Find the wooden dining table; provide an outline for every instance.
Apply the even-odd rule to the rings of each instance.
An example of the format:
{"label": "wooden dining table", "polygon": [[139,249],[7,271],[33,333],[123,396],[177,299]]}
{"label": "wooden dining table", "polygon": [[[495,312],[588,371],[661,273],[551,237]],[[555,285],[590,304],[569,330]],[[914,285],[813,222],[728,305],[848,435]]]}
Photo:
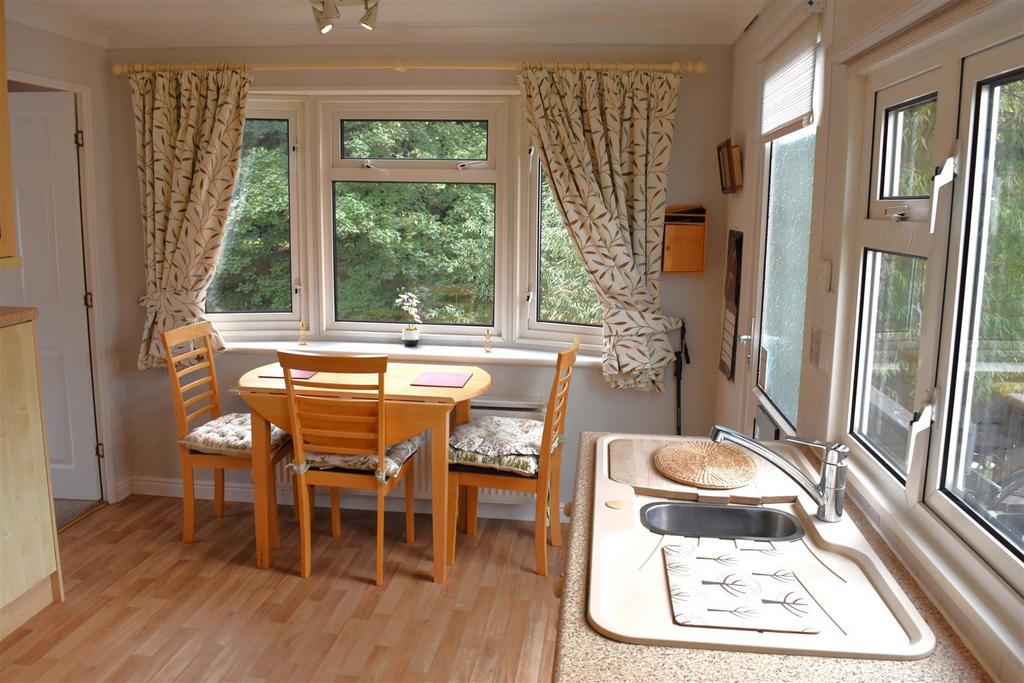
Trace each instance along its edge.
{"label": "wooden dining table", "polygon": [[[449,542],[447,528],[448,445],[450,430],[470,420],[470,401],[486,392],[491,386],[491,376],[480,367],[389,362],[385,377],[386,423],[385,429],[387,445],[392,445],[430,429],[429,452],[431,463],[433,581],[443,584],[447,575],[446,549]],[[276,488],[270,450],[270,423],[288,431],[292,429],[284,380],[280,366],[273,363],[252,369],[239,379],[236,391],[252,409],[252,458],[257,564],[261,568],[270,568],[272,550],[280,542],[277,527]],[[413,382],[424,372],[451,373],[471,373],[469,381],[462,388],[422,386],[414,386]],[[346,375],[318,373],[316,381],[346,383]]]}

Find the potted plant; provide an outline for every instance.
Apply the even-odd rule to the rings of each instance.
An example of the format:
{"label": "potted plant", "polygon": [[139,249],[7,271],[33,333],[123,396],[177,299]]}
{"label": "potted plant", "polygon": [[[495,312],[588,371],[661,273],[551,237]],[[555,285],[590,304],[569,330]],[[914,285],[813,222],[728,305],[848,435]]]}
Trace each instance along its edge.
{"label": "potted plant", "polygon": [[394,303],[412,318],[412,322],[406,325],[402,331],[401,339],[404,345],[408,347],[414,347],[418,345],[420,338],[420,332],[417,325],[422,323],[420,310],[421,302],[419,295],[414,291],[404,291],[399,294]]}

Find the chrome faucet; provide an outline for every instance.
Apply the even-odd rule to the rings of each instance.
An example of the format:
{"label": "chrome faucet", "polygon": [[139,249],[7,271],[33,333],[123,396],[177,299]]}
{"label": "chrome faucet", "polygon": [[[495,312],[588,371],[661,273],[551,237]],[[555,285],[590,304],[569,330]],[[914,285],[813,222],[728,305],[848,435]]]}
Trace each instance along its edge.
{"label": "chrome faucet", "polygon": [[818,506],[816,517],[825,522],[838,522],[843,514],[847,467],[846,459],[850,450],[845,444],[790,437],[786,441],[810,446],[822,450],[823,456],[819,482],[816,484],[785,458],[757,441],[727,427],[716,425],[710,432],[710,438],[717,443],[730,442],[743,447],[773,464],[803,488]]}

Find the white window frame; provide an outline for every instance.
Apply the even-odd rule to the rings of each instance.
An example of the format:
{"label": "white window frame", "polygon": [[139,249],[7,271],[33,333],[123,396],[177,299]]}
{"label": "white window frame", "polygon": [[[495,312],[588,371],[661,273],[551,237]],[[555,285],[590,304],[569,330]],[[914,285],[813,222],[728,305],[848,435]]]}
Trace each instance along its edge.
{"label": "white window frame", "polygon": [[306,237],[301,226],[306,225],[306,202],[302,191],[306,181],[305,141],[307,133],[306,98],[254,94],[249,96],[246,111],[246,119],[279,119],[288,121],[289,139],[289,188],[291,287],[292,310],[288,312],[266,313],[247,312],[225,313],[204,313],[205,317],[228,339],[258,339],[278,336],[283,331],[297,332],[300,321],[308,318],[304,283],[309,282],[305,257]]}
{"label": "white window frame", "polygon": [[[951,48],[943,45],[869,75],[866,80],[863,140],[874,140],[865,147],[858,173],[870,183],[870,192],[862,195],[859,215],[868,216],[856,222],[854,246],[846,256],[844,267],[857,274],[858,286],[849,288],[847,306],[854,336],[860,338],[863,250],[872,249],[928,258],[914,413],[929,405],[936,406],[936,418],[930,429],[920,435],[909,458],[906,477],[897,474],[854,433],[853,405],[857,399],[858,345],[850,345],[845,395],[849,408],[843,432],[859,473],[871,481],[872,487],[906,514],[922,506],[948,526],[960,541],[967,544],[1007,582],[1022,571],[1020,561],[940,489],[939,469],[945,460],[947,425],[945,410],[949,395],[953,328],[957,315],[962,240],[967,224],[963,196],[971,161],[969,139],[953,146],[958,123],[961,136],[973,134],[973,92],[968,100],[960,100],[971,87],[966,74],[961,88],[961,62],[1001,43],[1020,29],[1003,27],[964,39]],[[917,200],[927,211],[919,220],[897,220],[871,217],[880,169],[876,152],[882,131],[874,116],[892,104],[880,106],[872,95],[898,85],[900,96],[913,99],[912,78],[924,75],[918,90],[934,89],[939,94],[936,128],[936,155],[959,151],[958,175],[954,184],[940,190],[937,215],[931,219],[932,198]]]}
{"label": "white window frame", "polygon": [[[448,341],[478,344],[488,329],[496,340],[509,340],[508,264],[510,260],[510,239],[514,217],[514,188],[509,168],[514,161],[508,125],[513,98],[497,96],[381,96],[326,97],[319,100],[319,143],[321,158],[318,197],[321,228],[319,232],[320,274],[317,334],[328,339],[342,338],[392,342],[406,324],[402,323],[335,321],[333,250],[333,183],[337,181],[452,182],[493,184],[495,188],[494,318],[490,326],[420,324],[423,335],[444,336]],[[488,158],[486,162],[471,162],[461,169],[459,161],[372,159],[368,167],[363,160],[341,158],[340,133],[342,119],[429,120],[486,120],[488,124]]]}
{"label": "white window frame", "polygon": [[[540,266],[541,228],[540,219],[540,190],[541,168],[539,157],[535,150],[529,149],[523,156],[520,173],[521,200],[520,205],[521,224],[525,227],[520,233],[519,267],[520,271],[519,280],[525,287],[518,298],[517,317],[517,338],[542,346],[561,347],[567,340],[578,339],[584,352],[600,353],[603,327],[540,320],[538,316],[541,279]],[[587,280],[580,285],[590,287],[591,283]]]}

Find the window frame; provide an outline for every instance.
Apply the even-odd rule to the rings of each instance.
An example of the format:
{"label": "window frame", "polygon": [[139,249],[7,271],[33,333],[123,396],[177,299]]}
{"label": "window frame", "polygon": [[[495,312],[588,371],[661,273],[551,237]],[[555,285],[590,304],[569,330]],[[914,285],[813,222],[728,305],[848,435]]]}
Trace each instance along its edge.
{"label": "window frame", "polygon": [[[488,329],[496,340],[506,340],[507,332],[509,237],[513,221],[510,198],[514,193],[508,170],[513,152],[508,127],[511,98],[491,96],[375,95],[318,98],[321,162],[320,175],[317,187],[320,216],[319,242],[320,246],[318,325],[317,334],[325,339],[356,338],[368,341],[393,341],[407,323],[335,321],[334,252],[333,230],[334,182],[421,182],[490,184],[495,186],[494,283],[494,312],[492,325],[419,324],[420,333],[458,343],[479,344]],[[484,162],[470,162],[460,170],[461,161],[439,160],[374,159],[370,160],[344,159],[341,154],[341,123],[342,119],[411,120],[486,120],[488,124],[488,159]]]}
{"label": "window frame", "polygon": [[[603,335],[603,325],[586,325],[539,320],[541,223],[540,218],[540,197],[541,163],[535,149],[531,147],[523,157],[521,177],[522,199],[520,210],[521,221],[525,229],[520,232],[520,279],[526,286],[519,300],[518,321],[518,338],[552,346],[561,345],[566,341],[578,338],[583,350],[597,353],[601,350]],[[585,284],[591,286],[588,278]]]}
{"label": "window frame", "polygon": [[[854,165],[862,189],[848,225],[850,237],[844,249],[843,268],[850,276],[843,306],[837,317],[836,335],[853,334],[844,350],[839,373],[846,415],[837,416],[841,439],[850,446],[851,477],[857,487],[863,487],[902,522],[921,526],[916,532],[930,538],[941,538],[950,559],[977,572],[984,566],[1019,601],[1024,595],[1018,580],[1021,564],[999,540],[989,533],[941,488],[941,476],[946,466],[948,415],[944,408],[949,405],[953,350],[962,278],[962,241],[968,226],[963,192],[972,166],[974,98],[964,99],[970,80],[962,70],[965,60],[1005,44],[1021,31],[1004,25],[976,32],[960,41],[929,46],[913,57],[890,62],[861,74],[864,104],[861,140],[871,142]],[[922,432],[910,457],[906,478],[901,478],[855,434],[854,404],[858,400],[856,379],[861,350],[860,336],[865,248],[928,258],[915,411],[926,405],[935,405],[935,416],[930,428]],[[927,214],[900,221],[872,216],[870,203],[877,196],[879,127],[875,114],[881,109],[874,93],[936,69],[939,73],[935,155],[953,152],[958,158],[956,180],[940,192],[933,234],[930,212],[931,198],[916,201],[927,202]],[[958,130],[960,137],[955,147],[948,149]]]}
{"label": "window frame", "polygon": [[306,202],[301,190],[306,182],[304,143],[306,136],[306,98],[259,94],[250,94],[246,109],[246,119],[275,119],[288,121],[289,141],[289,208],[290,222],[291,294],[292,303],[290,312],[208,312],[203,315],[228,339],[257,339],[275,336],[285,330],[297,332],[300,322],[306,318],[306,300],[304,283],[308,281],[305,253],[306,241],[301,226],[306,224]]}

